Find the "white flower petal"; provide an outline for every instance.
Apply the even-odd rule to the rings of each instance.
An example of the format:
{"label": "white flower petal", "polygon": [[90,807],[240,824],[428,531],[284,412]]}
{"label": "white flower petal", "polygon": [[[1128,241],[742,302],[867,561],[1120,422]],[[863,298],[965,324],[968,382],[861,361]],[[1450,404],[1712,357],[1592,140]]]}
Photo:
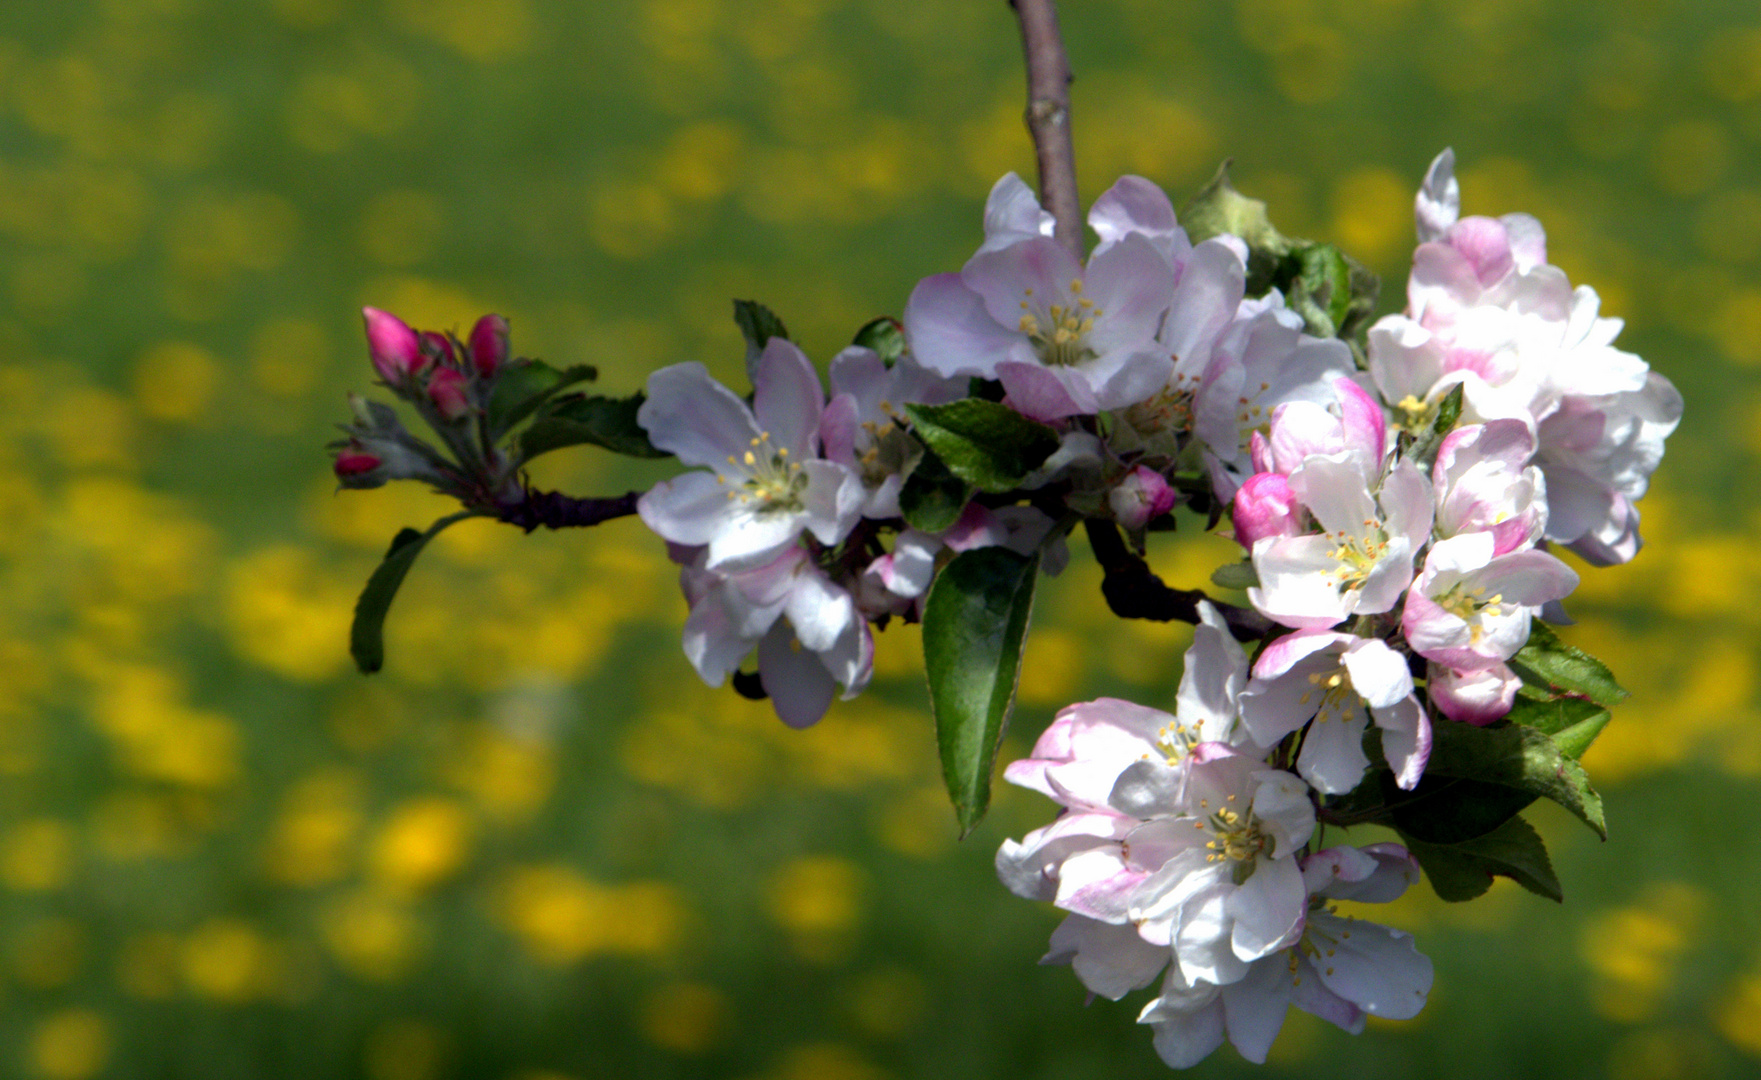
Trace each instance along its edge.
{"label": "white flower petal", "polygon": [[770,698],[778,717],[792,728],[807,728],[823,717],[836,693],[836,685],[831,675],[813,653],[799,647],[794,634],[787,626],[778,623],[759,644],[759,671],[761,684]]}

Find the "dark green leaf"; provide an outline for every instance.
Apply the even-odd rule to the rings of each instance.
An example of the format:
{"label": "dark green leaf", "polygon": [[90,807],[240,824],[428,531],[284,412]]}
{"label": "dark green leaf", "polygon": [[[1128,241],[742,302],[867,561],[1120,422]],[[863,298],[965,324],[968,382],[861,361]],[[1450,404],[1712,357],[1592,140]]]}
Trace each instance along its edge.
{"label": "dark green leaf", "polygon": [[733,303],[735,320],[741,331],[746,343],[746,364],[749,377],[753,376],[757,361],[771,337],[779,337],[789,341],[789,335],[781,319],[766,306],[756,301],[735,299]]}
{"label": "dark green leaf", "polygon": [[1462,842],[1491,833],[1535,801],[1538,796],[1524,791],[1486,782],[1441,776],[1427,772],[1413,791],[1406,792],[1396,788],[1391,774],[1382,773],[1388,821],[1404,834],[1429,843],[1450,844]]}
{"label": "dark green leaf", "polygon": [[987,492],[1000,493],[1013,489],[1060,447],[1059,436],[1051,427],[1029,419],[1002,404],[971,398],[937,406],[909,404],[904,407],[918,435],[942,460],[951,472]]}
{"label": "dark green leaf", "polygon": [[1242,590],[1259,586],[1259,581],[1256,571],[1251,561],[1243,561],[1223,565],[1211,574],[1211,581],[1220,588]]}
{"label": "dark green leaf", "polygon": [[1509,666],[1533,686],[1547,689],[1555,696],[1586,698],[1600,705],[1610,707],[1630,696],[1615,680],[1610,670],[1597,659],[1565,643],[1545,624],[1538,621],[1532,621],[1528,642],[1509,662]]}
{"label": "dark green leaf", "polygon": [[370,577],[357,602],[350,634],[350,651],[361,673],[370,674],[382,669],[384,657],[383,628],[390,607],[407,573],[426,544],[448,526],[473,515],[468,511],[437,520],[425,533],[406,527],[395,536],[383,560]]}
{"label": "dark green leaf", "polygon": [[877,353],[889,366],[901,356],[905,348],[906,343],[901,324],[897,320],[884,316],[872,320],[863,326],[853,338],[852,345],[870,349]]}
{"label": "dark green leaf", "polygon": [[592,444],[632,457],[663,458],[671,455],[654,447],[635,419],[645,396],[639,392],[627,398],[572,395],[546,402],[519,439],[522,461],[556,449],[583,444]]}
{"label": "dark green leaf", "polygon": [[1521,817],[1514,817],[1489,834],[1457,844],[1433,844],[1403,835],[1402,839],[1423,870],[1439,898],[1453,903],[1472,899],[1488,891],[1494,875],[1509,877],[1527,890],[1561,903],[1564,894],[1539,834]]}
{"label": "dark green leaf", "polygon": [[1000,381],[983,379],[978,377],[968,377],[968,396],[988,401],[1001,402],[1006,397],[1006,392]]}
{"label": "dark green leaf", "polygon": [[1607,831],[1600,797],[1591,786],[1581,765],[1565,755],[1551,737],[1533,728],[1511,723],[1482,728],[1441,718],[1434,723],[1432,752],[1426,767],[1426,777],[1450,777],[1498,785],[1530,795],[1548,798],[1562,805],[1606,839]]}
{"label": "dark green leaf", "polygon": [[923,532],[938,533],[953,526],[959,519],[971,495],[971,487],[948,470],[947,466],[933,452],[925,450],[906,478],[899,496],[901,513],[908,524]]}
{"label": "dark green leaf", "polygon": [[560,371],[538,360],[518,360],[507,365],[497,374],[487,407],[487,424],[491,440],[496,441],[540,407],[547,399],[571,385],[596,379],[598,373],[592,366],[580,365]]}
{"label": "dark green leaf", "polygon": [[1002,547],[987,547],[961,553],[938,574],[925,601],[923,643],[944,777],[963,835],[970,833],[987,810],[996,753],[1013,704],[1023,644],[1027,633],[1039,556],[1022,556]]}

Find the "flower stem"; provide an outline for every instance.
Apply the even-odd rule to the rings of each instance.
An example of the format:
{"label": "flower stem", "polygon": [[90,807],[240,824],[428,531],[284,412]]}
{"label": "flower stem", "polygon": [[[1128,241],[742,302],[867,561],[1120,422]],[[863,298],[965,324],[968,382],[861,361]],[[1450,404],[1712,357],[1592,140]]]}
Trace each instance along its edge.
{"label": "flower stem", "polygon": [[[1209,599],[1202,590],[1179,590],[1168,587],[1149,567],[1145,561],[1127,549],[1115,525],[1110,521],[1090,518],[1084,522],[1094,557],[1103,569],[1102,593],[1111,610],[1120,617],[1162,621],[1180,621],[1196,625],[1201,621],[1198,602]],[[1211,600],[1237,641],[1256,641],[1265,637],[1273,628],[1271,622],[1257,611]]]}
{"label": "flower stem", "polygon": [[1020,23],[1027,70],[1028,102],[1025,119],[1037,151],[1041,204],[1055,217],[1055,238],[1081,260],[1083,247],[1082,224],[1069,119],[1069,85],[1073,78],[1061,37],[1054,0],[1010,0]]}
{"label": "flower stem", "polygon": [[608,520],[635,514],[640,492],[632,491],[620,496],[604,498],[575,498],[556,492],[538,491],[527,489],[521,502],[500,506],[498,510],[498,520],[519,526],[528,533],[541,526],[551,529],[593,526]]}

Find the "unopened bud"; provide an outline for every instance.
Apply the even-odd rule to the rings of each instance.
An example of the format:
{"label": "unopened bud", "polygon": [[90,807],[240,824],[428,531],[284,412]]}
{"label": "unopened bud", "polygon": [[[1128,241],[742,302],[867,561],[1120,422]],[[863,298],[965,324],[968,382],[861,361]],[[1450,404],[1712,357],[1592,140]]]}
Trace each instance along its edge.
{"label": "unopened bud", "polygon": [[1233,517],[1236,538],[1241,545],[1251,551],[1256,541],[1271,536],[1294,536],[1300,534],[1299,509],[1286,477],[1277,472],[1260,472],[1249,478],[1236,493],[1233,504]]}
{"label": "unopened bud", "polygon": [[334,463],[334,470],[339,479],[346,480],[362,476],[379,468],[383,463],[382,459],[372,454],[356,451],[345,451],[338,454]]}
{"label": "unopened bud", "polygon": [[510,334],[508,321],[499,314],[486,314],[477,321],[471,332],[469,342],[471,357],[479,375],[484,378],[491,378],[508,360],[510,349]]}
{"label": "unopened bud", "polygon": [[420,333],[420,340],[424,356],[450,367],[457,367],[456,355],[451,341],[447,335],[433,331],[425,331]]}
{"label": "unopened bud", "polygon": [[421,340],[417,333],[401,320],[387,312],[367,306],[363,314],[372,363],[382,379],[389,385],[402,386],[428,363],[422,353]]}
{"label": "unopened bud", "polygon": [[1109,493],[1109,504],[1117,521],[1125,528],[1134,532],[1143,529],[1148,522],[1172,509],[1179,496],[1159,473],[1140,464],[1114,486]]}
{"label": "unopened bud", "polygon": [[1453,720],[1484,727],[1506,715],[1514,705],[1521,680],[1507,665],[1499,664],[1483,671],[1463,672],[1432,663],[1429,670],[1428,689],[1433,704],[1446,716]]}
{"label": "unopened bud", "polygon": [[442,418],[449,422],[455,422],[472,412],[466,377],[456,369],[443,368],[436,371],[429,380],[427,390],[430,399]]}

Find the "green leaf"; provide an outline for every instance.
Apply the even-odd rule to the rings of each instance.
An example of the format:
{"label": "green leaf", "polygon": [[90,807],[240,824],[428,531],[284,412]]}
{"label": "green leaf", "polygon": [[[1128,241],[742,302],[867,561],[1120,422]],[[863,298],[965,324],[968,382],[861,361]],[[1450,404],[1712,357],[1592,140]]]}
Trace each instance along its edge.
{"label": "green leaf", "polygon": [[1211,581],[1220,588],[1242,590],[1259,586],[1259,581],[1255,568],[1249,559],[1239,562],[1226,564],[1211,573]]}
{"label": "green leaf", "polygon": [[1013,489],[1060,447],[1060,437],[1051,427],[1029,419],[1002,404],[969,397],[940,406],[906,404],[905,409],[917,434],[954,474],[986,492],[999,493]]}
{"label": "green leaf", "polygon": [[569,395],[546,403],[519,438],[522,462],[556,449],[583,444],[592,444],[628,456],[646,458],[663,458],[671,455],[654,447],[637,421],[636,414],[646,397],[640,392],[627,398]]}
{"label": "green leaf", "polygon": [[1323,338],[1335,336],[1351,307],[1352,299],[1350,270],[1342,254],[1331,244],[1317,243],[1300,248],[1294,254],[1296,272],[1286,291],[1288,307],[1304,318],[1309,334]]}
{"label": "green leaf", "polygon": [[350,634],[350,651],[361,673],[371,674],[381,669],[384,659],[383,628],[390,607],[407,573],[427,543],[447,527],[474,514],[466,511],[437,520],[425,533],[406,527],[395,536],[383,560],[370,577],[357,602]]}
{"label": "green leaf", "polygon": [[937,575],[926,600],[923,624],[923,645],[945,781],[964,837],[971,832],[988,808],[994,759],[1009,718],[1018,679],[1021,653],[1027,633],[1039,560],[1037,555],[1023,556],[1002,547],[987,547],[961,553]]}
{"label": "green leaf", "polygon": [[592,366],[582,365],[559,370],[537,360],[519,360],[511,363],[497,373],[486,410],[489,438],[495,442],[535,411],[552,396],[571,385],[596,379],[597,371]]}
{"label": "green leaf", "polygon": [[929,533],[937,533],[953,527],[972,495],[972,488],[963,480],[951,473],[934,451],[925,450],[905,478],[905,485],[899,489],[899,513],[911,527]]}
{"label": "green leaf", "polygon": [[906,343],[901,324],[893,318],[883,316],[872,320],[859,329],[852,341],[853,345],[870,349],[877,353],[890,367],[904,352]]}
{"label": "green leaf", "polygon": [[[1593,702],[1579,698],[1559,698],[1529,697],[1525,686],[1506,718],[1512,723],[1532,728],[1557,738],[1560,733],[1599,716],[1607,718],[1607,710]],[[1579,754],[1567,754],[1575,758]]]}
{"label": "green leaf", "polygon": [[1565,643],[1545,624],[1532,620],[1529,640],[1507,663],[1529,684],[1549,690],[1553,696],[1585,698],[1607,708],[1616,705],[1630,695],[1615,680],[1610,670],[1601,661]]}
{"label": "green leaf", "polygon": [[[1444,439],[1459,420],[1462,409],[1463,386],[1457,383],[1438,404],[1429,426],[1419,428],[1409,450],[1402,453],[1408,460],[1427,461],[1434,459]],[[1408,421],[1412,423],[1422,423],[1422,413]]]}
{"label": "green leaf", "polygon": [[1581,758],[1611,719],[1611,714],[1604,710],[1556,733],[1553,737],[1555,742],[1565,756],[1575,761]]}
{"label": "green leaf", "polygon": [[1439,403],[1435,420],[1432,427],[1432,433],[1440,438],[1453,431],[1460,419],[1463,408],[1464,385],[1458,382]]}
{"label": "green leaf", "polygon": [[766,306],[756,301],[735,299],[733,303],[735,320],[741,331],[746,343],[746,364],[749,377],[753,376],[757,361],[771,337],[779,337],[789,341],[789,335],[781,319]]}
{"label": "green leaf", "polygon": [[1248,245],[1247,292],[1250,296],[1263,295],[1272,285],[1278,265],[1294,246],[1271,225],[1264,201],[1246,197],[1232,187],[1229,176],[1230,161],[1224,161],[1209,183],[1179,211],[1179,220],[1194,244],[1221,234],[1230,234],[1241,238]]}
{"label": "green leaf", "polygon": [[1538,730],[1513,723],[1484,728],[1439,718],[1434,724],[1432,752],[1425,771],[1426,777],[1450,777],[1503,786],[1528,795],[1549,798],[1569,810],[1606,839],[1607,831],[1600,797],[1591,786],[1583,767],[1566,755],[1551,737]]}
{"label": "green leaf", "polygon": [[1494,875],[1509,877],[1527,890],[1561,903],[1564,895],[1540,835],[1523,819],[1515,816],[1489,834],[1457,844],[1433,844],[1403,835],[1402,839],[1423,870],[1437,895],[1447,902],[1460,902],[1478,897],[1489,889]]}

